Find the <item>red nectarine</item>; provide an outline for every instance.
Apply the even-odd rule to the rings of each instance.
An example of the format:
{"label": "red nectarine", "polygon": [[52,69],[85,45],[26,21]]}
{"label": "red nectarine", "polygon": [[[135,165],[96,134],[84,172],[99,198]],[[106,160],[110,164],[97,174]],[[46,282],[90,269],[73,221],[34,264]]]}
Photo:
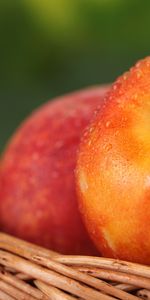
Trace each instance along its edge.
{"label": "red nectarine", "polygon": [[87,89],[81,91],[66,95],[48,103],[37,110],[26,120],[12,138],[2,158],[1,179],[2,187],[0,193],[0,215],[3,231],[66,254],[95,254],[96,250],[89,238],[80,217],[77,204],[75,188],[74,171],[76,163],[76,154],[82,132],[89,122],[97,105],[101,105],[103,99],[109,88],[100,86]]}

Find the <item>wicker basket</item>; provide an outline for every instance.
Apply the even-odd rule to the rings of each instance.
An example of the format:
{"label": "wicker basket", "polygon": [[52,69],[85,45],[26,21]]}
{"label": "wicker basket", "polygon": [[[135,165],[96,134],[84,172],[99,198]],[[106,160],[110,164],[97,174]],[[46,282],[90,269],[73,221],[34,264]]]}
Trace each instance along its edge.
{"label": "wicker basket", "polygon": [[102,258],[103,257],[71,256],[62,255],[2,233],[0,233],[0,300],[8,300],[17,299],[21,300],[26,299],[33,300],[37,299],[66,300],[80,299],[93,300],[101,300],[122,299],[127,300],[142,299],[150,299],[150,267],[118,260]]}

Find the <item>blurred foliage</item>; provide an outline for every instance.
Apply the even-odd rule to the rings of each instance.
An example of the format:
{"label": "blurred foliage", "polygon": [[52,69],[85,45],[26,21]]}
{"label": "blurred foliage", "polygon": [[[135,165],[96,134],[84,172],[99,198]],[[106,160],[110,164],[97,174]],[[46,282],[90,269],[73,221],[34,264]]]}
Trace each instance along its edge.
{"label": "blurred foliage", "polygon": [[0,148],[2,149],[9,136],[24,118],[36,107],[48,99],[60,94],[74,90],[85,86],[107,82],[111,82],[119,75],[137,61],[136,60],[150,54],[150,1],[128,0],[14,0],[0,0],[0,57],[1,61],[0,68],[0,103],[1,107],[0,112]]}

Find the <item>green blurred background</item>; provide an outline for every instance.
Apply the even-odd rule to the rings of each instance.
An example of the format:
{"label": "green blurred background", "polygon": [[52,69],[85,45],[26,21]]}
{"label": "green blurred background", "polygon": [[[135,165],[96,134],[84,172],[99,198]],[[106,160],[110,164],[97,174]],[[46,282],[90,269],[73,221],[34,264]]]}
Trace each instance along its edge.
{"label": "green blurred background", "polygon": [[0,150],[2,150],[8,138],[20,123],[31,111],[42,103],[51,98],[64,93],[90,85],[111,82],[119,75],[137,61],[136,60],[150,54],[150,1],[128,0],[13,0],[0,0],[0,57],[1,61],[0,66]]}

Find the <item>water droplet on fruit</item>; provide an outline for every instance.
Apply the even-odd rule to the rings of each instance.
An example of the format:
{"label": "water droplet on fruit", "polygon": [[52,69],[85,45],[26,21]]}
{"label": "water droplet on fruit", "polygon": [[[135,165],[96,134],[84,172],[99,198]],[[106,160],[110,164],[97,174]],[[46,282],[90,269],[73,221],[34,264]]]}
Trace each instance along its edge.
{"label": "water droplet on fruit", "polygon": [[107,144],[105,147],[105,149],[107,152],[111,150],[112,148],[112,144]]}
{"label": "water droplet on fruit", "polygon": [[136,75],[137,79],[139,79],[142,75],[140,71],[138,71]]}
{"label": "water droplet on fruit", "polygon": [[91,140],[88,141],[88,146],[92,145],[91,144]]}
{"label": "water droplet on fruit", "polygon": [[86,177],[83,171],[80,172],[79,181],[81,190],[84,194],[86,192],[88,188],[88,184],[86,178]]}
{"label": "water droplet on fruit", "polygon": [[125,81],[126,81],[128,77],[129,73],[127,71],[125,74],[124,72],[123,79]]}
{"label": "water droplet on fruit", "polygon": [[146,65],[149,69],[150,65],[150,61],[147,61],[146,64]]}
{"label": "water droplet on fruit", "polygon": [[111,121],[107,121],[105,125],[107,129],[108,127],[109,129],[111,122]]}
{"label": "water droplet on fruit", "polygon": [[122,126],[124,126],[125,125],[127,121],[127,117],[123,117],[121,118]]}
{"label": "water droplet on fruit", "polygon": [[119,134],[119,130],[116,130],[114,135],[117,136]]}
{"label": "water droplet on fruit", "polygon": [[141,64],[141,61],[139,61],[136,63],[136,67],[139,68]]}
{"label": "water droplet on fruit", "polygon": [[118,105],[122,104],[122,98],[121,100],[120,98],[116,100],[116,102]]}
{"label": "water droplet on fruit", "polygon": [[89,129],[89,133],[93,132],[94,128],[92,125]]}
{"label": "water droplet on fruit", "polygon": [[122,94],[122,92],[121,88],[118,92],[118,93],[121,97]]}
{"label": "water droplet on fruit", "polygon": [[94,116],[96,116],[97,115],[100,108],[99,105],[96,110],[94,112]]}
{"label": "water droplet on fruit", "polygon": [[113,86],[113,90],[116,90],[117,89],[117,85],[115,83]]}
{"label": "water droplet on fruit", "polygon": [[85,137],[88,135],[88,131],[86,130],[83,135]]}
{"label": "water droplet on fruit", "polygon": [[94,228],[92,231],[93,237],[96,233],[96,230]]}

